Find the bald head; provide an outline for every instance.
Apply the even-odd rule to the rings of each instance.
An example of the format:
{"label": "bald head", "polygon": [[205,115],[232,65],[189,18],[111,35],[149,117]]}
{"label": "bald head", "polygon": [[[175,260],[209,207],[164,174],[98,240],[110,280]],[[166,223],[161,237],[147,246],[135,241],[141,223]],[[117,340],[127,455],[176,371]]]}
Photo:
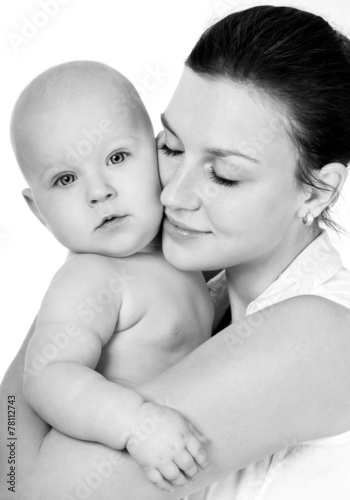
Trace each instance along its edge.
{"label": "bald head", "polygon": [[39,108],[53,108],[61,104],[77,98],[95,93],[100,93],[107,89],[113,88],[118,93],[125,94],[136,101],[140,99],[134,87],[128,79],[115,69],[102,63],[91,61],[75,61],[64,63],[50,68],[39,75],[30,82],[20,95],[15,105],[13,117],[16,118],[16,114],[22,108],[31,106]]}
{"label": "bald head", "polygon": [[28,127],[33,116],[49,111],[53,111],[62,107],[97,96],[104,96],[109,99],[111,109],[119,110],[119,118],[123,117],[120,110],[124,109],[124,113],[131,113],[141,121],[143,125],[152,128],[148,114],[135,88],[129,80],[119,72],[106,64],[92,61],[75,61],[53,66],[39,75],[27,85],[20,95],[15,104],[11,120],[11,139],[14,151],[22,171],[26,175],[23,154],[21,154],[23,138],[27,135]]}

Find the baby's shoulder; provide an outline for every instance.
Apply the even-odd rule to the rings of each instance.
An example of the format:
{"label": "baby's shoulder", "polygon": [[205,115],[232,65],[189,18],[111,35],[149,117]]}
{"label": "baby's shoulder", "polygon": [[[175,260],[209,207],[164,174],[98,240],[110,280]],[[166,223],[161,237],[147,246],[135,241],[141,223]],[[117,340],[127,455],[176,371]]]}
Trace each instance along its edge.
{"label": "baby's shoulder", "polygon": [[84,284],[84,283],[93,282],[100,284],[107,280],[114,268],[110,258],[106,256],[95,254],[70,253],[64,263],[54,276],[53,281],[67,281]]}
{"label": "baby's shoulder", "polygon": [[90,266],[99,268],[99,266],[103,268],[107,266],[111,266],[110,259],[112,258],[107,256],[93,253],[79,253],[69,252],[69,253],[65,262],[65,265],[74,265],[76,268]]}

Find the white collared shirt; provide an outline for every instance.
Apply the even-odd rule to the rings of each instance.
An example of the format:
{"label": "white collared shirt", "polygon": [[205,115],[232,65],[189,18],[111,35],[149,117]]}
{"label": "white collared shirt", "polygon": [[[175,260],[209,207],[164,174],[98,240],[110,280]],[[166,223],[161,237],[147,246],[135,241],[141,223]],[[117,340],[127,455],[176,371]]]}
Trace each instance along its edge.
{"label": "white collared shirt", "polygon": [[[218,481],[202,491],[188,497],[189,500],[350,500],[350,428],[349,431],[335,436],[309,441],[286,448]],[[318,295],[350,308],[350,271],[343,267],[339,254],[332,245],[328,233],[324,232],[301,252],[284,272],[255,300],[249,304],[245,314],[249,315],[283,300],[300,295]],[[209,286],[214,301],[220,302],[223,296],[224,278],[223,271]],[[219,305],[217,315],[222,316],[222,309]],[[224,308],[228,305],[223,299]]]}

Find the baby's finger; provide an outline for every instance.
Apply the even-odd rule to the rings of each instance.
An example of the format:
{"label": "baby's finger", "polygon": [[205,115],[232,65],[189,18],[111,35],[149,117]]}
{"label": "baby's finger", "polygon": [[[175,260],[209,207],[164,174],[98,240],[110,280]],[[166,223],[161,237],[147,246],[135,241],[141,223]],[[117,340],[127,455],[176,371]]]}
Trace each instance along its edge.
{"label": "baby's finger", "polygon": [[201,444],[196,437],[192,434],[191,434],[187,437],[186,444],[186,448],[187,450],[192,456],[196,462],[202,469],[206,469],[209,465],[207,454]]}
{"label": "baby's finger", "polygon": [[208,441],[209,441],[207,437],[200,432],[197,428],[192,425],[191,424],[190,429],[191,431],[200,442],[204,443]]}
{"label": "baby's finger", "polygon": [[180,469],[189,477],[193,480],[199,471],[198,467],[190,453],[185,449],[181,452],[181,453],[174,458],[174,461],[179,468]]}
{"label": "baby's finger", "polygon": [[159,472],[161,473],[164,478],[168,480],[171,484],[177,486],[181,486],[185,485],[189,483],[188,479],[182,473],[174,462],[170,462],[170,463],[158,467]]}
{"label": "baby's finger", "polygon": [[150,469],[151,468],[145,468],[144,471],[146,476],[154,485],[160,489],[161,489],[170,493],[174,492],[174,488],[166,481],[160,472],[160,471],[154,468]]}

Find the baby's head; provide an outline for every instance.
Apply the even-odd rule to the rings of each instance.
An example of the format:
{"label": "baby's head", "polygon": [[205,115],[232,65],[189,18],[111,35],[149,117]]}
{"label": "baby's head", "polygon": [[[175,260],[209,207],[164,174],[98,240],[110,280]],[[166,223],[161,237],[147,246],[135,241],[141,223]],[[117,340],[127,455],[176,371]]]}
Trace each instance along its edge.
{"label": "baby's head", "polygon": [[156,149],[153,130],[148,114],[135,89],[125,77],[111,67],[97,62],[80,61],[58,65],[39,75],[22,92],[15,105],[11,123],[11,137],[14,150],[22,172],[30,187],[24,190],[23,194],[32,211],[64,246],[76,252],[101,254],[115,256],[128,256],[144,249],[158,233],[162,217],[162,206],[160,202],[160,183],[158,174]]}

